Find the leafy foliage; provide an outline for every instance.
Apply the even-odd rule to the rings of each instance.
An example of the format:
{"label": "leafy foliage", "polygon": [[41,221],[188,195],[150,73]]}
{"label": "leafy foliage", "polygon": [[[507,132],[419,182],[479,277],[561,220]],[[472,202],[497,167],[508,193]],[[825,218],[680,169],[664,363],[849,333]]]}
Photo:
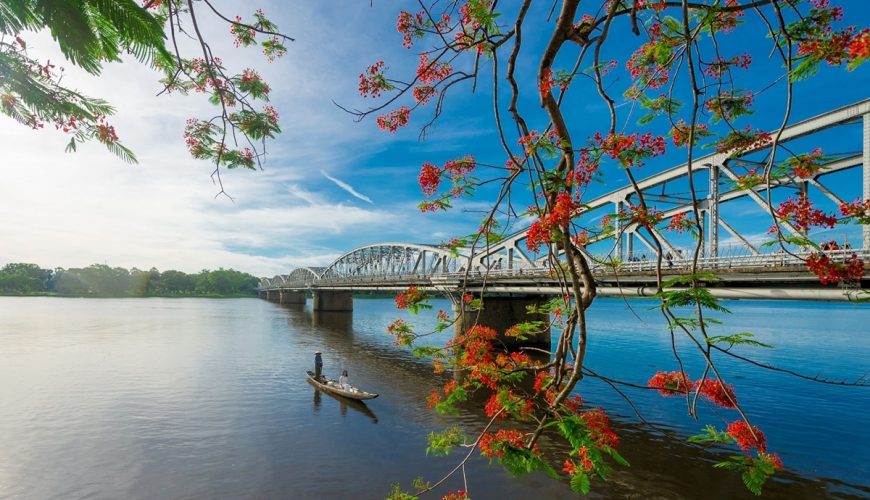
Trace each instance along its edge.
{"label": "leafy foliage", "polygon": [[729,344],[729,347],[736,345],[745,345],[758,347],[773,348],[773,346],[753,339],[754,334],[750,332],[741,332],[732,335],[707,337],[707,342],[712,345],[717,344]]}

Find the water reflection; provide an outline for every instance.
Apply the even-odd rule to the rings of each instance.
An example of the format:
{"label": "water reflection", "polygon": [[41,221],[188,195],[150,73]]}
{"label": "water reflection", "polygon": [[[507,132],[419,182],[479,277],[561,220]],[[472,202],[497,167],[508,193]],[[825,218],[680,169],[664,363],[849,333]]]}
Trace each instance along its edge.
{"label": "water reflection", "polygon": [[[426,457],[426,434],[455,424],[471,435],[488,423],[477,397],[455,416],[432,414],[421,401],[449,378],[433,376],[432,365],[393,345],[384,330],[397,314],[392,301],[356,301],[354,314],[331,315],[322,322],[306,307],[252,300],[150,299],[100,300],[0,298],[0,431],[0,498],[383,498],[393,482],[409,488],[412,478],[437,479],[456,464],[456,457]],[[790,470],[765,487],[764,498],[870,497],[867,484],[870,443],[861,429],[870,400],[862,388],[830,399],[823,390],[804,386],[768,404],[772,413],[790,426],[811,426],[800,438],[774,437]],[[752,498],[736,474],[710,467],[729,453],[724,450],[707,450],[685,443],[685,437],[698,429],[694,421],[657,432],[638,424],[629,411],[614,411],[615,426],[622,439],[620,450],[633,466],[615,469],[611,482],[594,484],[592,498]],[[812,316],[776,303],[770,307],[735,305],[760,325],[778,311],[776,331],[791,318],[825,333],[825,350],[819,350],[808,332],[805,346],[794,346],[802,324],[790,324],[776,350],[825,372],[839,366],[864,367],[870,341],[853,334],[838,341],[838,332],[860,332],[870,321],[868,313],[830,315],[828,305]],[[640,335],[621,323],[621,310],[605,301],[600,324],[613,325],[590,346],[590,363],[607,375],[610,367],[636,371],[635,380],[656,367],[658,351],[670,347],[653,334]],[[474,499],[575,498],[566,481],[553,481],[541,473],[514,479],[476,455],[468,464],[468,481]],[[347,368],[357,385],[381,396],[365,405],[324,397],[304,380],[315,350],[324,351],[325,373],[333,377]],[[673,422],[666,408],[672,401],[638,395],[650,420]],[[583,394],[591,405],[615,406],[612,394],[589,383]],[[759,388],[743,392],[747,398],[767,396],[766,385],[782,382],[752,376]],[[542,444],[557,462],[564,449],[547,440]],[[461,479],[434,493],[435,498],[461,486]],[[794,399],[801,395],[823,402],[812,406]],[[824,329],[818,327],[838,319],[852,323]],[[800,454],[813,455],[812,462],[798,462]]]}
{"label": "water reflection", "polygon": [[338,400],[340,405],[341,415],[345,416],[348,408],[350,408],[365,415],[371,419],[374,424],[378,424],[378,419],[376,415],[364,402],[343,398],[339,396],[333,396]]}
{"label": "water reflection", "polygon": [[311,311],[311,317],[312,325],[319,328],[330,331],[340,333],[352,333],[353,317],[353,312],[321,311]]}
{"label": "water reflection", "polygon": [[315,388],[314,392],[313,401],[313,413],[315,414],[319,413],[321,406],[321,392]]}

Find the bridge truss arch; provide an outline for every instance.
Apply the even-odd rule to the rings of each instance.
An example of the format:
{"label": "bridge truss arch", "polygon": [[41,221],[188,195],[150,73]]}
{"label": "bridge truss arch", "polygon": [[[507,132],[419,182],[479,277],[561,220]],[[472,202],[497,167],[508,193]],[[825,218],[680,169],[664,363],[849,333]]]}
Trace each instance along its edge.
{"label": "bridge truss arch", "polygon": [[259,284],[259,288],[262,290],[274,289],[283,287],[287,281],[288,275],[277,275],[271,278],[261,278]]}
{"label": "bridge truss arch", "polygon": [[295,269],[288,275],[285,283],[285,287],[290,288],[310,288],[313,283],[320,278],[321,274],[325,268],[321,267],[301,267]]}
{"label": "bridge truss arch", "polygon": [[382,243],[357,248],[339,257],[322,272],[319,281],[373,278],[384,279],[410,277],[430,277],[461,272],[467,264],[468,256],[456,255],[446,249],[431,245],[400,243]]}

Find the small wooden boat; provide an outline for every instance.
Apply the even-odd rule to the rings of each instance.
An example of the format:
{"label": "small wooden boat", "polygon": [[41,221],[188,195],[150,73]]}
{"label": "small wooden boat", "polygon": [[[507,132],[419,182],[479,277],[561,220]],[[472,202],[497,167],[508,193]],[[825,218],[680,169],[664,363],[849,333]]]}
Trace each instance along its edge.
{"label": "small wooden boat", "polygon": [[322,375],[319,379],[315,379],[313,371],[306,371],[308,382],[324,392],[335,395],[354,400],[364,400],[377,398],[378,394],[366,392],[352,386],[347,389],[342,388],[338,381]]}

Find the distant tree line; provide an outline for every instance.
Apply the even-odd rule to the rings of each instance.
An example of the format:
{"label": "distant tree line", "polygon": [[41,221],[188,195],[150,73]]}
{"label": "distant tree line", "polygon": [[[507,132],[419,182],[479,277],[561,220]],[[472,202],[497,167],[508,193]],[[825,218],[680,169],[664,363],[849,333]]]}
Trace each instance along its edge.
{"label": "distant tree line", "polygon": [[50,294],[74,296],[114,297],[141,296],[229,296],[254,295],[259,279],[252,275],[231,269],[205,270],[195,274],[189,274],[175,270],[159,271],[155,268],[146,271],[134,268],[130,270],[101,264],[94,264],[84,268],[57,269],[44,269],[35,264],[11,263],[0,269],[0,295],[29,295]]}

